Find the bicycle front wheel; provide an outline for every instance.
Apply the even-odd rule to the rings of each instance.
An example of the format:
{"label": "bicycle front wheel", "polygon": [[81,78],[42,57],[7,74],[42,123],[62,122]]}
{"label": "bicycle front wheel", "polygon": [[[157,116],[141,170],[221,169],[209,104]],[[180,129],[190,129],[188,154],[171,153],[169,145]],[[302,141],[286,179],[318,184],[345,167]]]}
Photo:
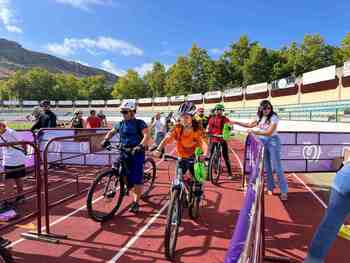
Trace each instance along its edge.
{"label": "bicycle front wheel", "polygon": [[144,198],[147,196],[152,189],[153,187],[156,175],[156,166],[155,161],[151,158],[147,158],[144,163],[144,176],[143,180],[144,180],[142,196],[140,197]]}
{"label": "bicycle front wheel", "polygon": [[222,172],[221,157],[221,153],[216,147],[215,151],[214,151],[209,163],[209,176],[211,181],[214,185],[218,184],[219,179]]}
{"label": "bicycle front wheel", "polygon": [[87,199],[87,210],[90,217],[94,220],[98,222],[103,222],[111,218],[116,212],[119,208],[121,204],[123,198],[124,192],[124,184],[123,180],[114,173],[113,170],[104,172],[98,175],[92,184],[88,192]]}
{"label": "bicycle front wheel", "polygon": [[12,256],[10,252],[10,251],[5,248],[0,248],[0,263],[13,263],[14,261]]}
{"label": "bicycle front wheel", "polygon": [[168,209],[165,232],[165,255],[167,259],[172,260],[174,259],[179,228],[179,227],[181,223],[181,216],[182,210],[181,201],[180,190],[176,190],[172,191],[170,203]]}

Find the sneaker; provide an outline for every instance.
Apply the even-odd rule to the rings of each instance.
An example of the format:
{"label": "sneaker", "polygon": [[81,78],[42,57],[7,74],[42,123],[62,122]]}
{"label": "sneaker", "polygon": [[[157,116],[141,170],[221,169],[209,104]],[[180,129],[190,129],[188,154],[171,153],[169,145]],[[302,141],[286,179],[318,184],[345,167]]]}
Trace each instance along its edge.
{"label": "sneaker", "polygon": [[135,214],[139,212],[139,204],[137,202],[133,202],[129,210],[130,212],[135,213]]}
{"label": "sneaker", "polygon": [[287,201],[288,200],[288,196],[287,193],[282,193],[280,197],[281,201]]}
{"label": "sneaker", "polygon": [[23,195],[19,195],[21,196],[17,196],[15,200],[15,203],[20,204],[24,203],[25,201],[25,196]]}

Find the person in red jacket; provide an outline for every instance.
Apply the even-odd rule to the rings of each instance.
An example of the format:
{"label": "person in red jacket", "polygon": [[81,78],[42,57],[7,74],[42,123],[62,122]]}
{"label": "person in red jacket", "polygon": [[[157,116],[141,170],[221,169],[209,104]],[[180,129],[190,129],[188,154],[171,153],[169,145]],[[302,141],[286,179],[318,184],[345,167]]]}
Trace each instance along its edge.
{"label": "person in red jacket", "polygon": [[[213,135],[222,135],[223,133],[223,128],[225,123],[231,124],[231,122],[228,118],[223,115],[224,109],[224,105],[222,104],[217,104],[214,109],[215,113],[216,114],[211,117],[210,117],[207,128],[207,133]],[[233,178],[232,173],[231,165],[229,157],[228,148],[227,142],[221,138],[213,137],[210,140],[208,153],[210,154],[209,159],[213,153],[214,148],[213,145],[216,144],[220,143],[222,145],[222,149],[223,157],[224,158],[228,173],[228,178]]]}
{"label": "person in red jacket", "polygon": [[99,128],[102,126],[102,122],[101,119],[96,116],[96,112],[95,110],[91,110],[90,112],[90,116],[87,119],[86,124],[87,128]]}

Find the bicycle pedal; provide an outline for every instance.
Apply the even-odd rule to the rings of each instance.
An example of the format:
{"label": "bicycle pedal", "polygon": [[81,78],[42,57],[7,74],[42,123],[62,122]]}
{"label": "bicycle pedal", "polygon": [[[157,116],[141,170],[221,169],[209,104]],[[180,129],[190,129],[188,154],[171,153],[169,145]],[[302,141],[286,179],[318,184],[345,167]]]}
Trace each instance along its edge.
{"label": "bicycle pedal", "polygon": [[111,199],[115,197],[116,193],[115,191],[112,191],[108,192],[105,196],[106,198]]}

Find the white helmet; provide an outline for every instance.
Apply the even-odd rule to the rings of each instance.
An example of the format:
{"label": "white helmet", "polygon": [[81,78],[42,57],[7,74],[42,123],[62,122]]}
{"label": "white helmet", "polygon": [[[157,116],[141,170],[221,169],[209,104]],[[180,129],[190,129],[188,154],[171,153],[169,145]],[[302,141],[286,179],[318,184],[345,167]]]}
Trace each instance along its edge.
{"label": "white helmet", "polygon": [[122,110],[125,110],[136,111],[136,100],[134,99],[130,99],[128,100],[123,100],[120,106],[121,111]]}

